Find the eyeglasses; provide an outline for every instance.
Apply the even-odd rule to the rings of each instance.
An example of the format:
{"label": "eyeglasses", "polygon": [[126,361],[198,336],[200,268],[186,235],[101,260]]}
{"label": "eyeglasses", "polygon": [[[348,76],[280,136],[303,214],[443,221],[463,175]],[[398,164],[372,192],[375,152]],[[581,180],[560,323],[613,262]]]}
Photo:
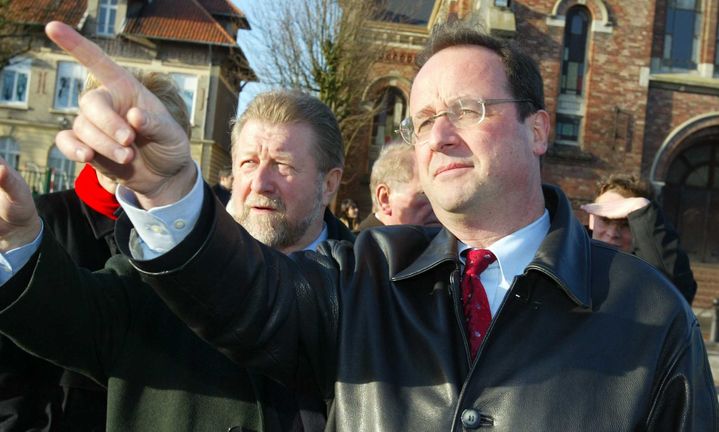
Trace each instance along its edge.
{"label": "eyeglasses", "polygon": [[485,119],[486,110],[486,106],[495,104],[508,103],[533,102],[529,99],[457,99],[446,108],[448,109],[426,117],[417,117],[415,121],[410,117],[404,118],[400,124],[399,131],[404,141],[410,144],[418,144],[426,142],[428,139],[436,119],[440,117],[445,116],[456,127],[460,129],[478,125]]}

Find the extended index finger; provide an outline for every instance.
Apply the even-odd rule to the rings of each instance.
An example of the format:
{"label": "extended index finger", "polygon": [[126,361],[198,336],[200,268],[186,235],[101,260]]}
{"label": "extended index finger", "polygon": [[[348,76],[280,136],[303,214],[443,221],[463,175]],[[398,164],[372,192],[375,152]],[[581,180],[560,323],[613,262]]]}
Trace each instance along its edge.
{"label": "extended index finger", "polygon": [[88,69],[103,85],[109,85],[119,80],[127,79],[134,81],[132,75],[126,70],[117,64],[108,56],[95,44],[64,23],[57,21],[52,21],[46,25],[45,32],[49,38]]}

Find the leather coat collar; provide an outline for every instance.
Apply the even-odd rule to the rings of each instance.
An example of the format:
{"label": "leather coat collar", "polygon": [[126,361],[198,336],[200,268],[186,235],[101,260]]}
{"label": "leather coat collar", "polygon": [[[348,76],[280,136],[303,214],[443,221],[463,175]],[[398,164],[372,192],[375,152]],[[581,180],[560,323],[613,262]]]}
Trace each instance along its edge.
{"label": "leather coat collar", "polygon": [[[549,212],[551,221],[550,228],[537,253],[524,272],[537,271],[550,278],[573,301],[578,305],[585,308],[591,308],[591,241],[584,228],[576,218],[564,193],[556,186],[544,185],[543,190],[546,206]],[[446,262],[458,263],[457,256],[457,238],[446,229],[442,229],[430,242],[428,246],[418,258],[406,268],[391,277],[394,282],[412,278],[422,274]]]}

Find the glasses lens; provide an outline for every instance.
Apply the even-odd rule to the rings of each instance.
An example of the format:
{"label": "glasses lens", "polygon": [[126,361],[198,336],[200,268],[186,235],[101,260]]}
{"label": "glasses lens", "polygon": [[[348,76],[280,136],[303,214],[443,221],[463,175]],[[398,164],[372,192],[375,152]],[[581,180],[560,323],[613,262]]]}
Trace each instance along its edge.
{"label": "glasses lens", "polygon": [[411,118],[407,117],[401,121],[399,129],[400,134],[405,142],[412,145],[413,139],[413,126]]}
{"label": "glasses lens", "polygon": [[454,125],[458,128],[464,128],[474,126],[480,123],[484,118],[484,104],[480,101],[468,99],[460,99],[451,106],[451,110],[452,116],[448,116]]}

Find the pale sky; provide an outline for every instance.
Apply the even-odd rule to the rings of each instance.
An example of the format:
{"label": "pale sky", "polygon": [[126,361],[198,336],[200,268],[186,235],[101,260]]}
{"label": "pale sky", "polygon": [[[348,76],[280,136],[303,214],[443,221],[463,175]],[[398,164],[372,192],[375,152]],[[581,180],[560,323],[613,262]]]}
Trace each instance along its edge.
{"label": "pale sky", "polygon": [[[260,29],[261,25],[252,14],[256,7],[266,0],[232,0],[232,3],[238,7],[247,17],[252,29]],[[241,92],[238,109],[238,113],[243,112],[246,106],[256,94],[269,88],[258,83],[248,83]],[[255,47],[243,34],[247,31],[240,31],[237,38],[239,44],[249,61],[251,66],[256,70],[256,63],[260,54],[257,53],[258,47]],[[257,30],[250,30],[253,34],[257,35]]]}

